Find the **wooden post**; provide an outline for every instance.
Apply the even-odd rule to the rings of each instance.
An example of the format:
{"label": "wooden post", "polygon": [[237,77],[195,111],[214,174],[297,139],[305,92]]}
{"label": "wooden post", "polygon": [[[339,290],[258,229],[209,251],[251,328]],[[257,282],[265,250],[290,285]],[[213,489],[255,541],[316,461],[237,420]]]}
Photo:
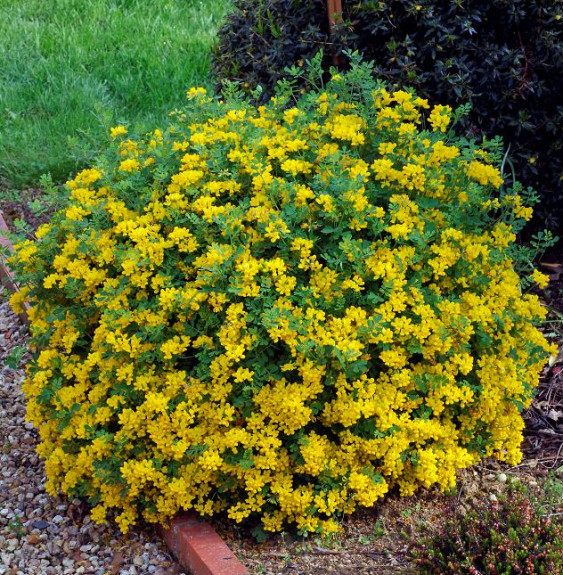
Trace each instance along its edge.
{"label": "wooden post", "polygon": [[[342,0],[327,0],[329,27],[329,40],[333,38],[334,27],[338,24],[342,22]],[[336,54],[334,47],[332,42],[329,42],[332,55],[333,63],[337,68],[341,68],[341,64],[342,64],[340,55]]]}
{"label": "wooden post", "polygon": [[342,20],[342,0],[327,0],[328,11],[329,27],[330,35],[332,35],[334,26]]}

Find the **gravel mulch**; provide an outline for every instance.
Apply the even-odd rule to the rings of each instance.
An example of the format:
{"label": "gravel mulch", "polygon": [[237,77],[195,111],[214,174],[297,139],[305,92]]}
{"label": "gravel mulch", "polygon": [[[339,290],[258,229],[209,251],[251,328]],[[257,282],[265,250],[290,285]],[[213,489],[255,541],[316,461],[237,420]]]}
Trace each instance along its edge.
{"label": "gravel mulch", "polygon": [[24,397],[20,386],[24,373],[22,369],[12,370],[5,365],[6,357],[15,346],[24,346],[26,341],[26,328],[11,310],[5,293],[0,289],[0,575],[78,575],[82,574],[103,575],[183,575],[157,536],[149,530],[141,530],[124,537],[115,527],[94,525],[87,515],[87,507],[80,501],[57,500],[45,493],[44,486],[44,466],[36,454],[37,432],[25,419]]}

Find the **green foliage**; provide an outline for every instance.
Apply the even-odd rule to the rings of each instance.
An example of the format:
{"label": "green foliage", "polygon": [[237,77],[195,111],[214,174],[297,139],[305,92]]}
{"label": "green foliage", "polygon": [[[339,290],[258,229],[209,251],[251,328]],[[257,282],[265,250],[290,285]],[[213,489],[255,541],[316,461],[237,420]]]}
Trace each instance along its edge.
{"label": "green foliage", "polygon": [[550,514],[555,508],[555,512],[563,510],[563,478],[561,474],[563,473],[563,465],[556,472],[549,475],[544,485],[546,503],[544,504],[545,512]]}
{"label": "green foliage", "polygon": [[19,540],[25,535],[25,530],[23,527],[22,519],[20,516],[16,516],[14,519],[9,521],[7,525],[8,530],[12,533],[16,535]]}
{"label": "green foliage", "polygon": [[25,0],[6,0],[0,3],[0,159],[0,182],[12,187],[35,184],[42,173],[51,172],[56,182],[67,178],[70,172],[90,161],[104,145],[107,123],[123,121],[149,129],[164,121],[170,109],[182,103],[184,93],[191,85],[206,83],[210,49],[219,22],[230,6],[229,0]]}
{"label": "green foliage", "polygon": [[[215,66],[222,77],[252,84],[259,81],[267,92],[283,73],[284,67],[308,58],[321,46],[345,63],[345,48],[360,51],[365,58],[374,61],[374,74],[397,87],[411,86],[433,103],[439,102],[455,107],[469,103],[472,111],[458,123],[457,131],[476,138],[495,134],[503,137],[507,153],[504,168],[505,176],[512,180],[514,172],[525,187],[531,186],[539,191],[543,201],[536,211],[536,228],[561,229],[563,212],[563,130],[562,76],[563,58],[563,11],[561,3],[542,0],[460,0],[453,2],[438,0],[392,0],[382,1],[350,0],[343,2],[344,22],[335,38],[329,43],[325,25],[327,12],[317,2],[302,2],[299,10],[289,11],[287,0],[270,0],[262,2],[259,9],[252,13],[253,0],[238,0],[237,5],[242,12],[233,15],[229,25],[220,32],[220,44]],[[257,19],[264,18],[263,12],[269,14],[269,25],[264,27],[260,36],[255,33]],[[281,35],[272,34],[281,26],[283,31]],[[251,16],[245,24],[242,14]]]}
{"label": "green foliage", "polygon": [[375,523],[372,532],[365,535],[361,535],[357,541],[363,545],[366,545],[371,543],[384,536],[387,534],[387,530],[383,521],[378,519]]}
{"label": "green foliage", "polygon": [[26,350],[26,348],[22,346],[16,346],[9,353],[4,360],[5,365],[11,369],[17,369],[20,365],[21,361]]}
{"label": "green foliage", "polygon": [[450,506],[438,531],[415,543],[412,552],[422,575],[510,575],[514,574],[529,575],[558,575],[563,573],[563,527],[541,512],[541,503],[520,484],[514,484],[494,504],[485,499],[472,504],[469,510],[463,511]]}
{"label": "green foliage", "polygon": [[215,76],[220,88],[224,86],[226,80],[238,80],[246,92],[257,86],[261,86],[261,94],[265,98],[272,94],[277,81],[287,76],[284,71],[287,66],[302,66],[306,60],[311,60],[327,42],[328,26],[326,0],[233,0],[235,10],[228,15],[226,23],[219,32],[219,42],[213,51]]}

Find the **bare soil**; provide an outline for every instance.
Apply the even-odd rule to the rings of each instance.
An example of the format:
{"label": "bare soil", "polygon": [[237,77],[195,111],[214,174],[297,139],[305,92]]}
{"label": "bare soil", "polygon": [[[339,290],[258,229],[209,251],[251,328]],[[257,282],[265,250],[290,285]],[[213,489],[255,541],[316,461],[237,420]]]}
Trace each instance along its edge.
{"label": "bare soil", "polygon": [[7,224],[11,231],[16,232],[18,231],[16,223],[19,220],[25,223],[31,231],[34,231],[41,225],[48,222],[52,214],[51,210],[45,207],[44,211],[40,213],[30,207],[31,202],[41,201],[44,196],[43,190],[36,188],[28,188],[18,191],[16,197],[14,192],[9,192],[0,188],[0,209]]}

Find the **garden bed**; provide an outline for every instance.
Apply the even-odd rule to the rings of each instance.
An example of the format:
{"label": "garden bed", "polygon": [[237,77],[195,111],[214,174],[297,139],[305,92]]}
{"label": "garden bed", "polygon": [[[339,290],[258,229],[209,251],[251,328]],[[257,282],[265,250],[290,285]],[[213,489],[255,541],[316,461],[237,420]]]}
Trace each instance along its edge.
{"label": "garden bed", "polygon": [[[415,214],[441,204],[442,199],[424,203],[424,195],[390,195],[388,204],[375,194],[370,205],[362,187],[350,208],[347,194],[327,195],[323,186],[317,191],[294,186],[293,180],[302,172],[305,176],[316,164],[303,160],[285,160],[282,166],[290,193],[308,194],[317,200],[303,205],[301,195],[294,202],[289,193],[279,197],[281,204],[268,214],[268,225],[262,230],[264,222],[258,222],[248,242],[239,239],[249,258],[258,263],[251,279],[260,271],[269,277],[272,262],[283,262],[283,270],[290,269],[295,275],[263,279],[254,291],[254,285],[244,286],[244,297],[260,298],[246,324],[247,304],[238,302],[239,276],[223,278],[225,285],[214,282],[214,276],[199,277],[199,271],[214,267],[217,257],[211,262],[180,254],[191,254],[201,248],[208,259],[225,232],[216,228],[218,221],[204,201],[206,187],[196,190],[203,195],[188,206],[178,191],[194,176],[198,182],[211,169],[198,154],[185,154],[181,173],[171,175],[171,184],[162,190],[163,206],[176,205],[166,216],[173,224],[161,226],[162,215],[149,213],[146,217],[156,219],[152,229],[162,250],[158,259],[155,244],[133,233],[133,246],[128,241],[128,226],[121,223],[111,229],[109,237],[101,235],[95,240],[95,250],[105,250],[92,267],[74,253],[89,253],[97,225],[101,226],[98,232],[107,232],[104,222],[128,204],[120,198],[130,199],[126,189],[140,194],[134,198],[142,210],[151,199],[155,199],[152,180],[141,186],[139,178],[151,178],[154,157],[142,161],[148,171],[141,171],[141,162],[135,158],[124,159],[119,151],[115,165],[119,185],[104,186],[102,181],[89,190],[90,184],[109,177],[94,169],[84,171],[68,184],[73,196],[66,208],[55,217],[54,224],[36,233],[45,239],[35,245],[32,242],[21,244],[17,258],[11,259],[32,301],[38,302],[32,315],[33,338],[30,343],[44,348],[40,357],[31,359],[27,391],[30,421],[47,429],[50,422],[60,432],[61,424],[71,426],[69,437],[76,438],[79,451],[67,451],[63,434],[53,443],[41,429],[48,477],[47,492],[55,494],[62,491],[98,502],[91,516],[102,522],[107,517],[125,530],[138,523],[138,533],[148,532],[143,520],[157,524],[187,507],[215,517],[214,524],[252,573],[287,573],[288,571],[307,575],[319,571],[333,573],[416,573],[409,547],[437,527],[448,509],[456,508],[466,514],[477,503],[481,508],[494,508],[513,475],[528,486],[530,494],[543,489],[550,471],[559,473],[563,428],[558,421],[563,418],[563,357],[555,357],[557,347],[546,342],[561,344],[563,329],[559,308],[561,277],[554,263],[551,268],[554,284],[540,296],[554,309],[542,335],[533,325],[545,315],[536,296],[519,300],[519,277],[512,272],[513,256],[506,250],[502,255],[505,267],[492,259],[495,234],[509,244],[515,236],[507,232],[513,229],[515,233],[521,229],[523,218],[517,212],[529,218],[528,208],[522,213],[519,196],[503,199],[511,226],[492,223],[492,232],[482,233],[476,222],[458,221],[459,213],[451,208],[453,201],[443,202],[444,218],[435,221]],[[267,313],[296,288],[297,279],[301,282],[296,297],[303,309],[315,309],[310,300],[303,300],[303,293],[317,299],[331,313],[328,330],[321,340],[316,336],[317,326],[303,323],[297,336],[281,328],[281,307],[273,319]],[[17,198],[5,198],[2,204],[12,230],[32,238],[36,227],[49,219],[51,209],[39,190],[31,190]],[[362,218],[370,216],[373,225],[361,241],[366,242],[382,234],[387,225],[389,233],[375,243],[381,261],[386,250],[397,250],[396,240],[406,242],[402,253],[397,252],[399,258],[406,258],[414,273],[407,278],[407,262],[402,269],[377,267],[377,256],[370,258],[372,268],[361,265],[363,258],[353,257],[352,248],[341,239],[353,236],[343,229],[358,231]],[[466,187],[477,196],[471,200],[480,205],[480,195],[488,191],[483,186],[490,185],[497,188],[501,181],[497,168],[476,160],[456,160],[462,152],[458,150],[449,160],[463,162],[443,169],[447,181],[463,169],[465,178],[474,178]],[[141,315],[132,321],[126,314],[141,313],[127,299],[107,306],[112,312],[98,320],[98,307],[115,296],[117,288],[112,282],[120,282],[132,293],[131,286],[143,287],[155,271],[167,269],[150,290],[139,291],[140,298],[155,299],[146,303],[159,312],[149,320]],[[342,305],[347,304],[346,320],[362,322],[350,319],[358,310],[372,309],[374,322],[380,313],[394,330],[387,329],[393,342],[403,345],[409,355],[378,345],[389,336],[378,334],[369,322],[364,326],[373,331],[361,330],[351,323],[349,340],[341,336]],[[393,282],[404,276],[404,282],[414,281],[404,297],[413,310],[415,324],[409,317],[397,317],[383,306],[373,307],[387,295],[384,281],[380,289],[376,280],[381,277]],[[351,276],[342,281],[340,297],[344,303],[333,309],[335,296],[316,287],[325,285],[318,276],[323,267],[310,252],[316,241],[327,270],[339,263],[343,269],[345,260],[354,265],[342,272]],[[223,403],[213,417],[204,409],[216,409],[203,404],[221,390],[222,380],[218,378],[243,358],[246,363],[235,373],[236,388],[228,392],[234,416],[225,415]],[[387,398],[396,422],[393,426],[386,420],[387,408],[380,414],[377,408],[387,389],[383,378],[407,373],[397,371],[411,355],[415,362],[411,380],[389,379],[396,387],[391,392],[404,388],[409,391],[397,399]],[[208,307],[197,305],[191,313],[181,307],[184,299],[169,303],[167,297],[182,286],[182,290],[195,289],[198,295],[211,289],[225,298],[218,305],[214,299]],[[357,462],[350,462],[348,427],[358,443],[386,438],[381,432],[407,423],[406,444],[399,442],[399,434],[392,431],[388,435],[391,447],[378,451],[377,444],[362,444],[365,453],[356,452]],[[541,385],[531,408],[526,412],[526,442],[524,448],[528,460],[518,466],[521,420],[517,406],[528,405],[531,395],[518,392],[519,385],[525,390],[534,386],[541,371]],[[336,399],[322,389],[315,391],[326,370],[337,374],[336,382],[351,381],[358,387],[358,396],[339,389]],[[147,415],[132,423],[126,443],[120,435],[114,448],[109,445],[116,426],[103,427],[114,415],[121,425],[133,413]],[[223,360],[228,362],[221,372],[215,348],[194,353],[199,362],[187,364],[183,356],[193,337],[195,349],[215,344],[215,337],[225,349]],[[453,486],[457,470],[476,462],[486,454],[511,462],[513,467],[486,459],[469,470],[457,471],[457,488],[446,496],[436,489],[417,490],[421,485]],[[282,355],[273,360],[282,364],[282,371],[298,371],[285,391],[286,377],[273,375],[261,364],[275,349]],[[318,147],[326,143],[323,138],[351,138],[353,144],[357,139],[355,116],[336,116],[353,124],[353,130],[342,135],[337,125],[327,128],[330,132],[318,134]],[[451,118],[439,114],[447,108],[437,106],[430,114],[436,150],[445,149],[440,127]],[[136,332],[129,339],[117,339],[113,312],[127,318],[127,326],[136,323],[148,332]],[[26,524],[8,507],[5,515],[14,529],[16,539],[22,539],[25,527],[40,529],[26,510]],[[488,316],[470,306],[447,312],[458,300],[463,302],[466,295],[483,298],[480,306],[496,310]],[[383,371],[379,391],[364,372],[369,368],[368,360],[381,361],[390,369]],[[108,432],[91,440],[96,442],[95,450],[88,451],[80,442],[85,438],[82,430],[94,429],[95,422]],[[373,161],[376,179],[390,178],[399,192],[403,189],[391,172],[384,172],[385,158]],[[476,322],[472,332],[458,334],[462,343],[452,348],[448,329],[463,331],[463,321]],[[179,225],[186,222],[177,220],[182,209],[197,215],[202,208],[204,216],[188,228]],[[243,333],[261,333],[262,338],[258,347],[252,338],[241,339],[242,355],[233,355],[233,342],[236,343]],[[89,508],[76,499],[70,503],[77,511],[67,511],[72,520],[74,514],[83,525],[89,521],[83,517]],[[41,330],[47,335],[49,323],[57,313],[64,318],[53,326],[56,334],[49,334],[51,346],[40,343]],[[261,195],[258,176],[254,177],[252,190],[247,192],[257,205],[270,200]],[[117,386],[124,379],[117,403],[112,394],[96,399],[98,390],[104,393],[104,385]],[[330,348],[327,356],[319,354],[310,357],[321,362],[317,368],[307,354],[311,344]],[[78,371],[80,355],[71,354],[74,345],[85,354],[85,345],[93,344],[85,365]],[[170,145],[160,131],[146,149],[151,153],[160,146]],[[259,441],[246,436],[255,432],[255,420],[259,416],[266,431]],[[235,444],[222,446],[229,436],[223,426],[244,434]],[[483,261],[476,259],[473,250],[483,236],[492,246],[483,245]],[[219,165],[211,168],[223,174],[225,166],[220,162],[231,157],[227,149],[217,154]],[[68,380],[69,397],[62,393],[54,369]],[[559,516],[562,482],[555,475],[548,477],[552,484],[555,480],[560,499],[553,502]],[[426,253],[429,259],[416,267],[407,254]],[[149,275],[141,277],[140,253],[152,266]],[[305,103],[316,114],[324,113],[316,97]],[[162,447],[159,433],[184,442]],[[542,274],[523,277],[524,286],[536,277],[538,286],[548,281]],[[397,92],[396,105],[402,110],[405,100],[414,96]],[[351,211],[336,227],[331,213]],[[254,222],[254,212],[231,215],[243,221]],[[139,224],[138,207],[131,211],[131,231]],[[425,236],[409,231],[416,224],[421,231],[431,222],[433,226]],[[443,355],[435,351],[437,339],[432,340],[430,334],[447,344]],[[272,465],[272,457],[289,462],[286,470]],[[293,226],[290,231],[280,210],[286,206]],[[330,162],[320,152],[310,151],[311,160]],[[254,447],[267,439],[267,459],[262,461],[262,449]],[[367,344],[375,344],[360,362],[357,355]],[[347,147],[337,148],[349,162],[361,161],[345,154],[350,153]],[[280,419],[279,404],[288,399],[285,419]],[[176,417],[192,418],[188,423],[175,422],[172,429],[166,427]],[[492,354],[490,348],[493,342],[507,342],[508,347],[501,347]],[[127,133],[123,125],[113,129],[112,136],[118,137]],[[451,412],[429,422],[433,410],[441,415],[448,405]],[[317,483],[301,486],[302,475],[309,475]],[[68,366],[54,360],[69,354],[69,365],[74,368],[69,372]],[[126,573],[136,573],[136,567],[145,567],[143,556]],[[166,390],[161,392],[159,380],[153,374],[165,375]],[[37,439],[28,425],[26,439],[30,445]],[[447,430],[429,429],[423,433],[421,427],[443,424]],[[408,222],[406,231],[394,224],[398,217]],[[52,262],[57,273],[41,268],[42,262]],[[318,451],[324,459],[316,463],[314,444],[320,440]],[[466,375],[474,369],[477,380],[467,381],[460,374]],[[444,379],[434,370],[443,367],[451,377]],[[332,438],[342,426],[346,429],[337,433],[342,445],[333,444]],[[323,217],[328,224],[320,230],[320,239],[312,234],[322,224]],[[108,198],[94,201],[87,195],[108,194]],[[141,448],[138,442],[148,438],[156,443]],[[202,98],[203,90],[193,90],[189,98]],[[111,490],[102,490],[106,500],[100,500],[100,481]],[[170,507],[163,507],[162,493],[170,497]],[[225,183],[213,181],[214,172],[211,172],[209,186],[221,186]],[[83,252],[68,239],[85,242]],[[176,375],[186,377],[186,385],[176,384]],[[355,425],[363,419],[376,430]],[[314,240],[301,237],[303,229],[308,229]],[[542,370],[547,350],[554,355]],[[229,117],[238,122],[242,119],[235,109]],[[309,537],[297,538],[286,533],[309,533]],[[354,509],[373,507],[371,510],[349,515]],[[237,488],[237,479],[248,493],[240,500],[242,489]],[[115,355],[117,363],[105,362],[106,355]],[[190,170],[187,162],[194,162],[203,169]],[[310,407],[304,404],[318,395],[321,398]],[[256,147],[258,141],[254,134],[245,134]],[[258,389],[238,384],[249,379]],[[52,517],[53,524],[62,523],[62,514]],[[233,519],[239,521],[250,515],[252,517],[241,527]],[[424,308],[425,317],[419,323],[416,315]],[[148,377],[140,391],[137,379]],[[292,242],[285,241],[285,234],[296,234]],[[451,267],[451,278],[464,278],[457,283],[448,282]],[[301,397],[298,392],[301,385],[309,394]],[[267,532],[282,531],[281,536],[267,536]],[[155,403],[158,393],[167,406]],[[459,452],[448,441],[459,441]],[[399,497],[399,487],[403,495],[415,492],[411,497]],[[426,439],[437,440],[425,449]],[[10,550],[18,549],[11,536]],[[22,374],[13,387],[18,392]],[[222,305],[230,301],[225,317]],[[321,539],[315,533],[333,533]],[[318,511],[329,519],[313,517]],[[182,469],[175,468],[175,461],[182,461]],[[255,544],[253,535],[265,540]],[[333,202],[345,202],[335,210]],[[243,234],[238,223],[232,229]],[[298,324],[303,314],[292,317]],[[472,408],[466,404],[473,397],[475,400]],[[103,474],[99,474],[96,466],[102,464]],[[481,424],[489,424],[490,430],[481,429]],[[448,313],[459,316],[455,323]],[[378,146],[386,154],[387,144]],[[243,317],[238,325],[239,306]],[[288,360],[294,357],[299,369]],[[134,408],[122,409],[120,402]],[[470,201],[461,197],[460,206]],[[42,524],[48,527],[50,519],[44,519]],[[108,256],[106,241],[113,252]],[[229,190],[235,195],[243,188]],[[281,475],[278,478],[267,470],[272,470]],[[508,294],[506,298],[499,296],[497,291]],[[422,299],[410,301],[418,293]],[[283,473],[291,472],[281,483]],[[499,402],[513,402],[511,405],[500,405]],[[75,473],[79,468],[84,480]],[[151,190],[151,198],[142,196]],[[425,287],[413,287],[417,281]],[[162,174],[158,173],[158,181],[163,182]],[[427,265],[426,276],[420,271]],[[231,333],[236,322],[237,334]],[[64,244],[63,255],[57,251]],[[294,122],[297,112],[288,119]],[[97,293],[95,286],[104,283]],[[298,271],[312,269],[311,274]],[[23,405],[21,399],[11,403]],[[356,297],[350,291],[363,293]],[[276,244],[284,233],[284,241]],[[313,187],[320,181],[313,178]],[[427,245],[418,245],[423,238]],[[500,251],[507,245],[499,243]],[[392,491],[382,499],[388,488]],[[135,153],[141,158],[140,147]],[[12,448],[8,447],[7,462]],[[297,417],[302,411],[306,418]],[[306,426],[315,424],[313,431]],[[486,271],[472,268],[482,266]],[[59,438],[64,442],[57,448]],[[148,329],[161,326],[162,330]],[[255,523],[260,518],[262,527]],[[436,298],[445,298],[436,304]],[[281,337],[286,349],[279,343]],[[202,473],[199,479],[193,473]],[[253,476],[258,469],[259,478]],[[381,200],[385,207],[376,204]]]}
{"label": "garden bed", "polygon": [[[482,33],[467,39],[464,10],[452,10],[435,21],[432,9],[399,2],[392,16],[398,38],[414,16],[422,39],[439,20],[449,31],[458,56],[476,77],[480,101],[466,73],[453,101],[441,75],[426,69],[414,77],[419,97],[403,85],[386,54],[338,53],[350,30],[360,39],[387,35],[389,17],[381,6],[333,29],[341,3],[329,1],[329,18],[298,41],[318,2],[303,2],[288,21],[285,3],[261,2],[257,11],[244,1],[215,0],[186,8],[166,1],[155,20],[146,1],[134,7],[89,0],[79,19],[35,2],[10,8],[16,25],[5,28],[11,71],[39,66],[31,76],[50,88],[42,102],[16,79],[30,74],[14,73],[6,86],[6,116],[0,130],[9,144],[0,162],[0,575],[184,575],[307,575],[396,575],[479,573],[561,573],[563,565],[563,262],[549,232],[519,251],[514,240],[558,216],[552,193],[532,213],[533,189],[550,190],[558,163],[548,155],[558,146],[551,130],[553,81],[537,92],[524,81],[555,63],[559,13],[514,22],[505,60],[481,71]],[[218,101],[207,92],[209,52],[220,18],[238,6],[221,32],[214,65],[222,80],[252,64],[239,89],[257,86],[246,104],[232,86]],[[278,97],[266,102],[273,79],[256,80],[255,71],[278,74],[293,60],[292,80],[279,86]],[[528,109],[531,140],[510,135],[515,106],[520,116]],[[521,36],[528,36],[549,55],[530,69]],[[308,64],[291,50],[323,45],[329,21],[332,43]],[[507,150],[495,139],[475,144],[453,136],[457,134],[504,134]],[[329,57],[352,61],[349,72],[322,70]],[[389,94],[373,77],[393,78],[404,89]],[[9,261],[15,275],[2,262],[16,237],[27,238]],[[546,248],[551,259],[534,270],[535,252]],[[506,165],[525,182],[510,191]],[[52,183],[87,165],[64,189]],[[485,33],[493,21],[476,13],[475,27]],[[97,22],[102,35],[91,39],[90,22]],[[260,47],[248,50],[244,33]],[[21,293],[8,304],[8,289]],[[69,115],[68,86],[75,99]]]}
{"label": "garden bed", "polygon": [[[413,574],[417,572],[408,555],[408,546],[437,524],[447,507],[453,502],[462,508],[472,501],[489,502],[505,489],[507,477],[517,477],[534,491],[541,491],[548,477],[562,477],[561,469],[563,462],[563,332],[561,290],[563,283],[556,267],[551,265],[552,285],[542,294],[552,310],[545,331],[549,337],[559,342],[560,354],[542,373],[537,397],[524,415],[526,425],[523,462],[515,468],[490,460],[458,474],[458,486],[454,494],[445,495],[436,489],[418,491],[414,496],[405,498],[393,492],[373,509],[357,513],[342,520],[342,533],[328,539],[314,537],[300,538],[284,532],[258,544],[249,530],[225,519],[217,519],[212,524],[251,573],[274,575],[290,574],[310,575],[321,572],[329,574]],[[150,527],[143,528],[124,538],[115,528],[95,526],[88,518],[88,506],[79,500],[68,502],[47,497],[43,488],[43,465],[35,453],[36,434],[29,424],[24,424],[24,399],[20,389],[23,371],[5,367],[2,372],[2,404],[9,407],[3,415],[4,434],[8,439],[2,447],[2,492],[11,494],[10,499],[1,501],[0,522],[7,528],[0,570],[1,575],[15,575],[25,555],[29,574],[89,573],[101,575],[109,572],[118,575],[150,573],[173,575],[181,572]],[[32,231],[49,219],[48,210],[38,216],[29,206],[29,202],[42,198],[39,190],[28,190],[19,202],[3,202],[7,222],[12,231],[21,231],[22,227],[14,223],[21,218]],[[3,361],[16,346],[26,346],[27,329],[3,301],[0,307],[0,351]]]}
{"label": "garden bed", "polygon": [[52,214],[52,209],[45,203],[43,190],[39,188],[26,188],[15,192],[0,188],[0,210],[6,223],[11,231],[15,233],[21,231],[23,227],[33,233],[40,225],[49,221]]}
{"label": "garden bed", "polygon": [[[35,430],[24,421],[25,413],[24,398],[20,388],[26,356],[18,369],[3,367],[0,374],[1,414],[1,435],[6,438],[1,447],[0,498],[0,546],[3,550],[0,556],[0,574],[15,575],[24,568],[26,575],[90,574],[95,575],[181,575],[181,571],[151,528],[141,528],[124,537],[113,527],[100,527],[90,522],[87,506],[79,500],[70,501],[55,499],[44,494],[44,465],[35,453],[37,439]],[[413,575],[418,572],[408,559],[407,549],[412,540],[427,533],[429,528],[438,521],[447,505],[453,500],[463,505],[473,499],[488,501],[491,495],[500,495],[506,484],[498,479],[500,473],[519,478],[535,490],[541,490],[549,472],[561,463],[549,457],[538,458],[528,449],[529,458],[515,468],[489,461],[459,473],[459,487],[453,495],[445,495],[434,489],[419,491],[415,496],[404,498],[392,494],[370,511],[357,513],[343,521],[343,533],[329,540],[312,537],[303,539],[287,534],[276,535],[258,544],[248,530],[226,520],[213,520],[213,525],[251,574],[279,575],[350,574]],[[0,306],[0,359],[3,365],[15,346],[26,346],[27,329],[18,317],[12,313],[3,291]],[[556,365],[543,375],[546,382],[551,372],[559,373]]]}
{"label": "garden bed", "polygon": [[472,499],[480,499],[488,506],[491,495],[498,496],[505,488],[505,483],[498,481],[498,476],[504,468],[506,473],[518,478],[535,490],[540,489],[548,474],[542,463],[532,459],[513,469],[490,462],[471,470],[460,473],[458,493],[449,497],[434,489],[422,491],[411,497],[401,498],[393,494],[371,511],[357,513],[343,522],[343,533],[328,541],[314,538],[297,540],[290,535],[279,535],[263,543],[254,542],[250,534],[227,522],[217,522],[214,526],[248,568],[250,573],[273,575],[312,575],[319,573],[334,575],[356,574],[365,575],[376,573],[383,575],[415,575],[419,570],[409,561],[408,546],[420,537],[428,534],[429,529],[436,526],[444,511],[452,501],[462,505]]}

